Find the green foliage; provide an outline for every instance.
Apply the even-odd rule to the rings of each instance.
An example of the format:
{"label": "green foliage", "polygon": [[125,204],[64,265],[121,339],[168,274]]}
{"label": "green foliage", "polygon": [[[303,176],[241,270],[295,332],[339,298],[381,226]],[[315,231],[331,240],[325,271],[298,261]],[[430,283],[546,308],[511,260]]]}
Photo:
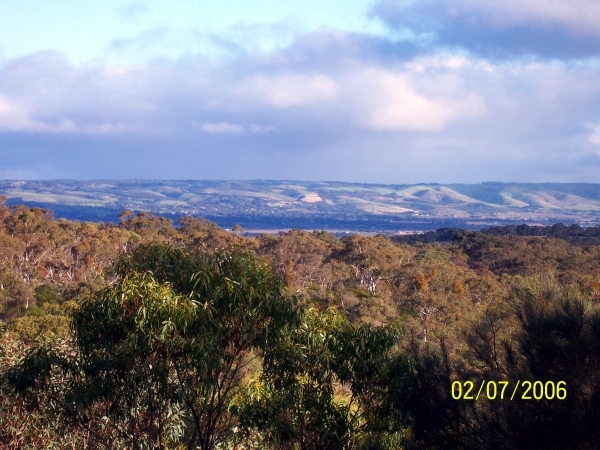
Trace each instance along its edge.
{"label": "green foliage", "polygon": [[450,256],[448,253],[437,250],[431,250],[427,249],[420,252],[414,258],[419,261],[426,261],[432,263],[439,264],[443,264],[449,262]]}
{"label": "green foliage", "polygon": [[34,296],[36,300],[36,304],[40,306],[47,304],[58,304],[61,300],[60,298],[52,287],[46,284],[38,286],[34,290]]}
{"label": "green foliage", "polygon": [[51,339],[56,338],[66,338],[69,332],[70,321],[64,309],[58,308],[49,310],[38,308],[31,308],[34,314],[28,314],[13,321],[6,326],[7,331],[15,334],[25,341],[36,342],[47,338]]}
{"label": "green foliage", "polygon": [[64,302],[70,311],[73,343],[63,340],[50,341],[42,337],[65,336],[64,325],[69,318],[61,315],[61,332],[52,323],[52,315],[22,317],[11,324],[11,331],[26,339],[37,339],[40,345],[34,346],[4,374],[4,392],[9,392],[43,421],[54,420],[62,425],[72,441],[105,448],[162,448],[183,445],[189,448],[211,449],[231,443],[312,448],[358,448],[400,439],[403,432],[401,403],[406,382],[411,372],[410,364],[394,350],[401,338],[398,329],[392,326],[376,328],[356,325],[334,309],[298,311],[295,299],[286,296],[282,280],[266,263],[239,249],[228,249],[211,254],[186,252],[163,245],[140,246],[116,265],[117,281],[110,287],[87,296],[74,308]]}
{"label": "green foliage", "polygon": [[264,369],[258,378],[250,384],[235,406],[249,432],[256,426],[262,433],[263,445],[279,448],[326,449],[357,448],[377,435],[381,440],[402,430],[398,404],[399,389],[410,371],[409,363],[392,351],[399,339],[399,331],[392,327],[374,328],[354,325],[332,308],[323,312],[317,309],[308,309],[299,328],[290,330],[286,339],[267,349],[264,355]]}
{"label": "green foliage", "polygon": [[324,230],[320,231],[313,231],[313,233],[317,239],[321,240],[335,248],[342,248],[342,244],[339,239],[338,240],[335,236],[328,232]]}
{"label": "green foliage", "polygon": [[225,440],[232,432],[227,406],[237,390],[254,351],[266,348],[279,340],[282,328],[297,321],[294,301],[283,296],[281,280],[273,274],[268,265],[239,250],[226,250],[210,255],[200,253],[190,254],[165,246],[142,246],[117,266],[119,280],[116,285],[83,301],[73,317],[73,327],[86,377],[85,392],[94,392],[94,398],[88,400],[88,409],[100,402],[111,402],[112,415],[129,424],[121,439],[130,439],[128,446],[138,441],[140,429],[151,448],[164,440],[163,431],[171,425],[172,408],[181,408],[182,443],[207,450]]}

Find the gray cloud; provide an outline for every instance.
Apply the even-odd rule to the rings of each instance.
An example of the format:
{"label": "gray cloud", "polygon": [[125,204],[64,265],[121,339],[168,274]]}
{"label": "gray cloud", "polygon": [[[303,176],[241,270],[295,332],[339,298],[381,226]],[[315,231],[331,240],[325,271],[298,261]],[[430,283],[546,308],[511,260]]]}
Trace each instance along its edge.
{"label": "gray cloud", "polygon": [[600,3],[592,0],[532,0],[525,2],[514,0],[497,1],[493,0],[385,0],[372,8],[371,14],[395,29],[407,29],[431,44],[452,47],[459,47],[484,56],[501,58],[532,55],[542,57],[567,59],[574,58],[584,58],[600,54]]}
{"label": "gray cloud", "polygon": [[324,29],[301,37],[284,50],[256,51],[216,62],[199,55],[190,55],[175,61],[164,59],[145,64],[124,66],[72,65],[61,53],[43,52],[4,62],[0,69],[0,176],[39,178],[274,178],[405,183],[413,182],[546,181],[596,181],[600,162],[600,84],[600,65],[591,61],[581,64],[539,60],[535,62],[493,60],[442,53],[420,53],[409,45],[353,33]]}

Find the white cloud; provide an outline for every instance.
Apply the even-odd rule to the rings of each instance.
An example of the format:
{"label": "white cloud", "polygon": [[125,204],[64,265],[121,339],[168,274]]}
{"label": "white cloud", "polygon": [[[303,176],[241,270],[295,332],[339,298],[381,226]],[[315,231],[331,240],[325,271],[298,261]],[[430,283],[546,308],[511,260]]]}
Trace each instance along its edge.
{"label": "white cloud", "polygon": [[459,99],[453,98],[452,94],[443,96],[427,95],[419,92],[411,83],[410,79],[413,75],[410,70],[396,71],[377,69],[367,69],[354,75],[349,81],[346,87],[346,93],[355,97],[354,112],[357,121],[367,128],[375,130],[399,130],[438,131],[444,128],[448,122],[454,119],[464,119],[480,114],[484,109],[482,100],[473,95],[468,98]]}
{"label": "white cloud", "polygon": [[60,118],[48,122],[33,119],[30,112],[23,104],[23,102],[9,100],[0,94],[0,130],[12,132],[40,133],[59,134],[79,134],[102,135],[119,134],[130,130],[127,125],[120,123],[115,124],[107,123],[102,123],[78,125],[70,118]]}
{"label": "white cloud", "polygon": [[201,131],[210,134],[244,134],[245,130],[242,126],[225,122],[213,123],[207,122],[200,126]]}
{"label": "white cloud", "polygon": [[0,129],[12,131],[23,131],[35,125],[28,116],[27,112],[24,107],[20,102],[11,100],[3,96],[0,96]]}
{"label": "white cloud", "polygon": [[[113,157],[122,167],[139,166],[139,177],[159,176],[168,165],[177,176],[231,177],[220,156],[234,151],[240,165],[236,176],[341,179],[408,182],[403,176],[418,177],[412,181],[449,181],[439,178],[453,167],[452,175],[466,180],[507,179],[507,167],[526,178],[532,169],[525,166],[535,160],[535,170],[551,179],[568,164],[575,180],[579,170],[591,172],[593,158],[581,162],[592,144],[600,144],[597,106],[600,102],[600,64],[593,60],[575,64],[552,61],[496,60],[437,52],[409,57],[395,55],[396,44],[354,35],[322,30],[286,49],[209,62],[201,57],[171,61],[163,60],[136,66],[73,65],[56,55],[36,54],[0,65],[0,138],[35,146],[66,155],[80,155],[79,165],[93,177],[97,166],[83,162],[90,152],[115,148]],[[209,153],[214,156],[202,159],[204,173],[189,173],[196,155]],[[13,154],[12,167],[26,167],[26,161]],[[0,158],[6,166],[6,151],[0,146]],[[182,158],[172,158],[174,146]],[[155,164],[155,172],[141,171]],[[229,137],[240,137],[232,147]],[[95,159],[109,162],[110,158],[100,156]],[[593,125],[581,132],[584,123]],[[44,142],[43,134],[53,135]]]}
{"label": "white cloud", "polygon": [[246,126],[225,122],[214,123],[212,122],[206,122],[200,125],[193,123],[199,127],[202,132],[213,135],[228,134],[238,135],[253,134],[264,134],[272,131],[276,131],[276,129],[273,125],[264,126],[253,124]]}
{"label": "white cloud", "polygon": [[245,81],[239,89],[234,89],[234,94],[247,99],[258,104],[265,103],[278,108],[288,108],[317,103],[324,100],[332,99],[337,94],[337,87],[335,81],[330,77],[324,74],[312,75],[306,75],[299,73],[288,73],[279,74],[262,74],[256,75]]}
{"label": "white cloud", "polygon": [[600,145],[600,124],[587,124],[587,126],[592,132],[590,136],[589,137],[589,142],[593,144]]}
{"label": "white cloud", "polygon": [[277,131],[277,128],[271,125],[264,126],[253,124],[250,125],[245,128],[249,132],[255,134],[264,134],[270,132]]}
{"label": "white cloud", "polygon": [[[210,104],[210,109],[235,112],[259,112],[278,116],[277,110],[284,110],[284,117],[299,114],[307,123],[316,122],[324,125],[349,124],[358,129],[368,129],[376,131],[391,130],[437,131],[443,129],[449,121],[475,118],[485,112],[484,101],[478,93],[468,92],[465,81],[460,78],[462,69],[471,70],[476,66],[456,57],[436,58],[426,57],[404,64],[386,68],[357,60],[345,67],[324,68],[317,74],[294,73],[289,71],[253,74],[238,81],[231,80],[232,86],[222,90],[222,95],[213,94]],[[479,64],[474,70],[490,71],[489,65]]]}
{"label": "white cloud", "polygon": [[12,101],[3,96],[0,96],[0,129],[15,132],[52,133],[65,133],[76,132],[77,128],[71,120],[67,119],[62,119],[54,124],[49,124],[42,121],[32,119],[29,112],[21,101]]}

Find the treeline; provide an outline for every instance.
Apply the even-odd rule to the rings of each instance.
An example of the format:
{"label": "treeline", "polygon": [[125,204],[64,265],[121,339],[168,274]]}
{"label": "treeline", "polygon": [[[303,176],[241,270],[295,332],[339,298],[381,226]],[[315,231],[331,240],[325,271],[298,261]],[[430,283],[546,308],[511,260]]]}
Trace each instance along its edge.
{"label": "treeline", "polygon": [[[397,242],[385,237],[350,236],[341,240],[328,233],[298,231],[245,239],[239,226],[230,234],[207,220],[185,217],[175,227],[169,219],[124,210],[118,225],[55,221],[50,210],[8,207],[0,202],[0,318],[2,322],[0,352],[0,448],[354,448],[358,449],[411,448],[599,448],[600,407],[600,247],[573,245],[563,238],[439,229],[443,242]],[[507,382],[512,388],[518,382],[565,383],[565,398],[500,399],[456,400],[451,386],[455,383]]]}
{"label": "treeline", "polygon": [[470,231],[458,228],[443,228],[433,231],[429,231],[421,234],[401,235],[391,238],[396,242],[411,243],[422,242],[420,243],[449,242],[466,235],[470,236],[480,233],[493,236],[506,237],[516,236],[529,237],[547,237],[561,239],[579,246],[586,247],[600,244],[600,226],[596,226],[583,228],[578,224],[565,225],[560,222],[550,226],[530,226],[526,224],[489,227],[476,231]]}

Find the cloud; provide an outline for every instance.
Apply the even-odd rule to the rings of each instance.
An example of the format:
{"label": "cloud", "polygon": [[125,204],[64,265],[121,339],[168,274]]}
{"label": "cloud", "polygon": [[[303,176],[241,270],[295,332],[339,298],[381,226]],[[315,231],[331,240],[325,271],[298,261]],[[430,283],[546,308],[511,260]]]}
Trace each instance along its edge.
{"label": "cloud", "polygon": [[592,133],[589,137],[589,141],[593,144],[600,145],[600,124],[587,124],[587,128],[591,129]]}
{"label": "cloud", "polygon": [[78,126],[70,118],[59,118],[49,123],[42,120],[36,120],[32,118],[30,113],[27,108],[18,102],[11,101],[0,95],[0,130],[15,132],[63,134],[81,133],[98,135],[119,133],[125,131],[127,127],[122,124],[112,124],[108,123],[90,124]]}
{"label": "cloud", "polygon": [[287,47],[292,44],[301,34],[300,30],[301,26],[298,21],[290,18],[274,23],[246,23],[244,22],[236,23],[223,32],[217,33],[204,33],[196,32],[195,37],[202,43],[214,46],[223,50],[228,54],[238,55],[254,52],[261,52],[270,51],[274,49]]}
{"label": "cloud", "polygon": [[555,58],[584,58],[600,54],[600,3],[594,0],[530,0],[526,2],[514,0],[499,1],[489,0],[384,0],[373,7],[370,14],[396,29],[409,30],[419,37],[440,46],[458,46],[486,56],[501,57],[527,55]]}
{"label": "cloud", "polygon": [[147,14],[149,10],[148,4],[143,2],[135,2],[127,5],[119,9],[119,14],[122,20],[127,21],[137,21]]}
{"label": "cloud", "polygon": [[108,48],[113,51],[139,51],[163,42],[169,33],[169,29],[166,27],[161,27],[144,31],[133,37],[116,38],[110,41]]}
{"label": "cloud", "polygon": [[0,158],[5,174],[29,166],[34,173],[86,178],[118,177],[161,178],[250,178],[335,179],[376,182],[477,182],[491,179],[509,181],[594,181],[600,165],[597,155],[600,64],[592,59],[576,64],[554,60],[489,59],[471,54],[458,55],[448,50],[429,50],[421,53],[396,41],[337,30],[322,29],[300,37],[286,48],[241,53],[235,57],[213,60],[196,53],[178,59],[158,58],[145,64],[109,66],[98,63],[75,65],[57,52],[43,52],[5,61],[0,67]]}
{"label": "cloud", "polygon": [[266,74],[256,74],[245,81],[241,87],[233,90],[233,96],[237,95],[250,101],[254,104],[261,103],[271,105],[277,108],[289,108],[318,103],[324,100],[330,99],[336,95],[336,82],[324,74],[310,75],[292,73]]}
{"label": "cloud", "polygon": [[[485,109],[482,99],[478,98],[476,94],[469,95],[468,98],[459,98],[455,95],[446,93],[442,95],[427,92],[418,88],[414,79],[423,75],[410,66],[397,71],[372,68],[366,69],[356,74],[349,81],[346,87],[348,94],[356,93],[353,108],[363,127],[377,131],[388,130],[440,131],[450,122],[455,119],[465,119],[482,114]],[[438,82],[445,82],[438,78]]]}
{"label": "cloud", "polygon": [[198,126],[202,132],[213,135],[228,134],[238,135],[253,134],[262,134],[273,131],[277,129],[271,125],[264,126],[253,124],[246,126],[224,122],[214,123],[210,122],[206,122]]}
{"label": "cloud", "polygon": [[0,116],[0,130],[16,133],[113,135],[132,131],[139,127],[135,119],[131,119],[130,113],[135,111],[139,119],[142,101],[137,102],[135,96],[127,98],[120,89],[127,89],[128,84],[140,74],[132,70],[120,71],[119,82],[113,83],[117,72],[98,67],[77,67],[70,64],[61,53],[45,51],[12,61],[0,68]]}
{"label": "cloud", "polygon": [[37,124],[33,121],[32,121],[23,105],[19,104],[19,102],[10,100],[4,96],[0,96],[0,129],[12,131],[30,131],[36,128],[43,127],[43,124]]}

